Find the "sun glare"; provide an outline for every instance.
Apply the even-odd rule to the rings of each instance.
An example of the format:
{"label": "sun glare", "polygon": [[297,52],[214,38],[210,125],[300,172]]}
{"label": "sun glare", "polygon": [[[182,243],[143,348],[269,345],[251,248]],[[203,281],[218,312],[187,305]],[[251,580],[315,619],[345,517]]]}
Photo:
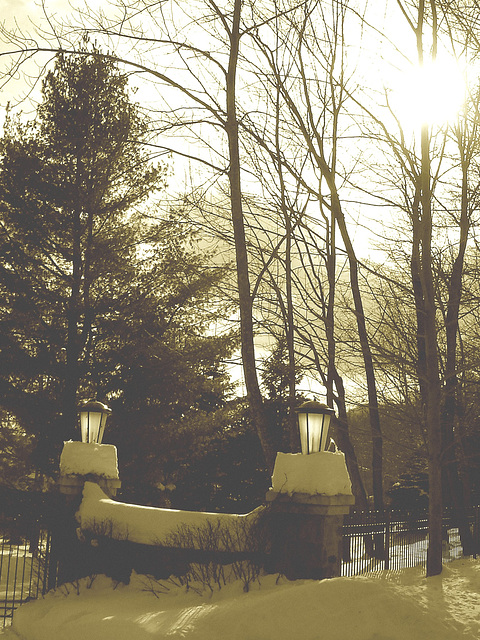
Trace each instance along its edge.
{"label": "sun glare", "polygon": [[403,72],[396,86],[391,88],[389,96],[390,107],[403,128],[417,129],[424,124],[441,126],[453,122],[456,118],[464,103],[466,86],[465,75],[455,61],[438,59],[433,62],[429,62]]}

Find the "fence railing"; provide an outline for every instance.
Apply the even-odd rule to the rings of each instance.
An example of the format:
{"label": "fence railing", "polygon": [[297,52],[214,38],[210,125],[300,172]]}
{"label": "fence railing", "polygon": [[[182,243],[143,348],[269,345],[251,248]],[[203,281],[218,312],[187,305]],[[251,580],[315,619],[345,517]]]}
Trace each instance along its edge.
{"label": "fence railing", "polygon": [[12,619],[14,610],[23,603],[45,594],[52,585],[52,565],[50,561],[51,543],[51,535],[48,529],[36,522],[30,522],[26,528],[23,522],[16,519],[0,523],[0,619],[5,627]]}
{"label": "fence railing", "polygon": [[[384,570],[397,570],[418,566],[426,566],[428,543],[428,517],[426,511],[408,514],[393,511],[375,512],[363,512],[355,511],[345,517],[343,531],[343,543],[342,576],[349,576]],[[463,552],[458,531],[451,523],[450,515],[446,512],[443,519],[443,553],[445,562],[462,556]],[[476,507],[471,515],[470,521],[473,530],[477,533],[480,509]]]}

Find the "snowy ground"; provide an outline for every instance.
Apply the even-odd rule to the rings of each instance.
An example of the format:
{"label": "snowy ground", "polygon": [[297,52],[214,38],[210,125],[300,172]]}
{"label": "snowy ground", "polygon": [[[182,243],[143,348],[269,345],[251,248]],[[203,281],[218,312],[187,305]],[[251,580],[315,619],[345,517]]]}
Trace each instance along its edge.
{"label": "snowy ground", "polygon": [[234,582],[213,593],[200,595],[194,591],[171,585],[166,593],[153,593],[146,577],[133,575],[130,585],[113,587],[112,582],[103,576],[97,577],[92,584],[83,580],[77,588],[61,589],[40,600],[23,605],[15,614],[13,627],[0,633],[7,640],[85,640],[168,640],[176,638],[202,640],[329,640],[432,640],[476,639],[480,637],[480,560],[459,559],[446,565],[441,576],[426,579],[421,568],[381,573],[373,577],[336,578],[331,580],[290,582],[267,575],[248,593],[244,593],[240,583]]}

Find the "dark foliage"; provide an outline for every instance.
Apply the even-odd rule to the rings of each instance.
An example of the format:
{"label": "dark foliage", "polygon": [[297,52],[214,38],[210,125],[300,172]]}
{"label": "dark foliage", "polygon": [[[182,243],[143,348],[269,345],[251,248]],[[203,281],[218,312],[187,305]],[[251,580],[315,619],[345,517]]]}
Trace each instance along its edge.
{"label": "dark foliage", "polygon": [[160,215],[149,197],[165,185],[166,167],[152,164],[143,144],[148,140],[148,122],[129,95],[127,77],[109,60],[92,48],[71,56],[58,55],[56,63],[43,82],[43,98],[35,120],[26,124],[11,116],[6,120],[0,167],[0,404],[34,440],[33,465],[47,473],[56,473],[61,443],[76,437],[76,406],[79,399],[95,396],[110,403],[114,411],[111,432],[127,472],[138,464],[137,476],[151,486],[161,454],[170,458],[176,454],[169,449],[174,422],[186,433],[195,413],[207,414],[222,406],[230,387],[223,363],[236,344],[234,335],[206,336],[208,326],[222,310],[214,291],[224,275],[220,269],[206,267],[208,256],[199,251],[193,232],[171,213]]}
{"label": "dark foliage", "polygon": [[[122,470],[122,477],[127,478],[126,487],[118,497],[124,501],[193,510],[203,510],[217,512],[246,513],[262,503],[271,480],[266,468],[258,436],[249,418],[249,410],[243,401],[232,401],[213,413],[191,413],[192,422],[185,421],[171,422],[168,428],[157,431],[159,447],[147,452],[146,448],[151,438],[146,439],[142,466],[133,461]],[[118,456],[122,457],[122,448]]]}
{"label": "dark foliage", "polygon": [[428,508],[428,474],[424,472],[422,473],[410,473],[402,474],[397,482],[394,483],[386,493],[390,501],[389,508],[404,513],[412,513],[419,512]]}

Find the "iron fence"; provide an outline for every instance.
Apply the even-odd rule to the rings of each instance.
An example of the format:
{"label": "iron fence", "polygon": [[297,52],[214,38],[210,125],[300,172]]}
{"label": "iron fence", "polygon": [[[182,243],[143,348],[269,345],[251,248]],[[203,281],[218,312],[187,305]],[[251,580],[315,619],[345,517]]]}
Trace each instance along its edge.
{"label": "iron fence", "polygon": [[0,616],[4,627],[11,622],[15,609],[25,602],[43,595],[55,585],[56,571],[51,553],[51,534],[48,528],[40,522],[26,522],[21,518],[14,518],[0,523]]}
{"label": "iron fence", "polygon": [[[385,570],[398,570],[418,566],[426,567],[428,544],[428,516],[426,512],[404,513],[391,511],[377,512],[363,512],[355,511],[345,517],[343,532],[342,576],[349,576]],[[443,519],[443,557],[446,562],[462,556],[463,552],[458,529],[452,525],[450,514],[446,512]],[[479,508],[477,507],[471,515],[471,525],[474,532],[478,532]]]}

